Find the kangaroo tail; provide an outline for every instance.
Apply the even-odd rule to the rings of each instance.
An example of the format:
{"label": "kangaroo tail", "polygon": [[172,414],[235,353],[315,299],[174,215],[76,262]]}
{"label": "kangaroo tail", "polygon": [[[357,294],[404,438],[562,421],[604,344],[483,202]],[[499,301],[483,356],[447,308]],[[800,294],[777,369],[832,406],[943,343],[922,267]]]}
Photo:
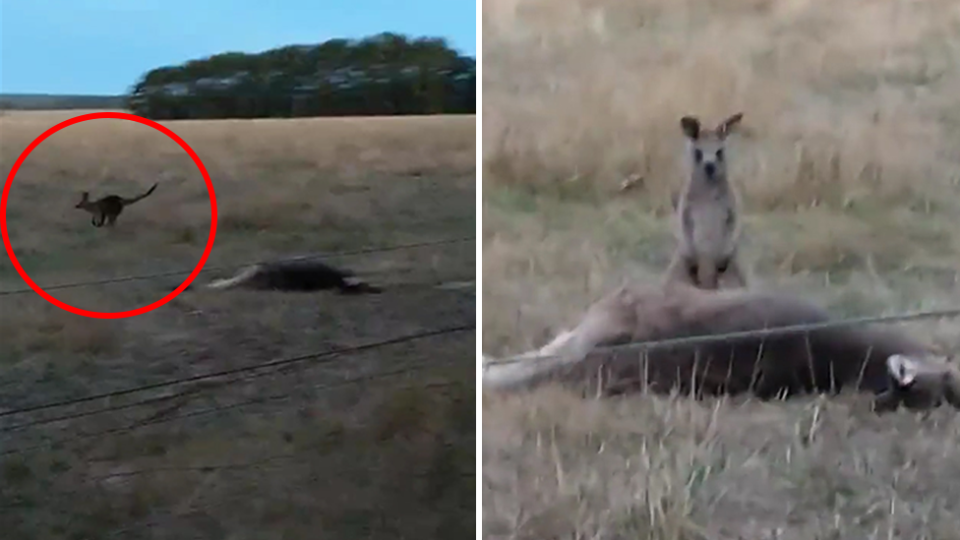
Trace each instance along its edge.
{"label": "kangaroo tail", "polygon": [[382,292],[381,288],[369,284],[353,276],[348,276],[343,278],[342,284],[339,288],[340,294],[378,294]]}
{"label": "kangaroo tail", "polygon": [[149,188],[146,192],[138,196],[129,199],[125,198],[123,200],[123,205],[129,205],[134,203],[150,195],[156,188],[158,184],[156,183]]}
{"label": "kangaroo tail", "polygon": [[470,281],[455,281],[442,283],[436,286],[435,288],[443,290],[454,290],[471,289],[475,289],[475,279]]}
{"label": "kangaroo tail", "polygon": [[207,285],[208,288],[217,289],[225,289],[239,286],[252,279],[257,275],[260,270],[258,264],[245,269],[232,278],[217,280],[212,282]]}

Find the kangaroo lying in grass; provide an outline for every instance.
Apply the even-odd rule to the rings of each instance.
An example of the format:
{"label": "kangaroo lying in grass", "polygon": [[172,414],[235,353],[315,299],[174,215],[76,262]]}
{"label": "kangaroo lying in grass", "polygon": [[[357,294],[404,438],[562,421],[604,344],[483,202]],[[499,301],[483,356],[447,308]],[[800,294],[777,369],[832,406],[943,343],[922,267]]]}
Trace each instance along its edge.
{"label": "kangaroo lying in grass", "polygon": [[244,269],[231,278],[218,280],[208,284],[208,288],[218,289],[243,288],[262,290],[295,291],[302,292],[335,289],[344,294],[374,294],[382,292],[380,288],[368,284],[349,271],[336,268],[316,260],[292,260],[255,264]]}
{"label": "kangaroo lying in grass", "polygon": [[809,393],[835,393],[846,387],[876,395],[875,409],[888,411],[902,404],[912,408],[933,407],[944,399],[960,409],[960,377],[953,368],[931,361],[933,349],[892,328],[846,326],[762,337],[749,337],[697,345],[677,345],[640,352],[598,352],[595,348],[631,342],[711,335],[830,321],[832,317],[821,307],[795,296],[737,289],[705,290],[679,283],[664,287],[622,286],[593,304],[575,328],[562,332],[540,349],[526,353],[518,362],[504,364],[485,358],[483,386],[487,391],[526,388],[549,381],[583,382],[595,377],[603,393],[612,394],[644,389],[664,394],[676,390],[697,396],[750,393],[763,400]]}

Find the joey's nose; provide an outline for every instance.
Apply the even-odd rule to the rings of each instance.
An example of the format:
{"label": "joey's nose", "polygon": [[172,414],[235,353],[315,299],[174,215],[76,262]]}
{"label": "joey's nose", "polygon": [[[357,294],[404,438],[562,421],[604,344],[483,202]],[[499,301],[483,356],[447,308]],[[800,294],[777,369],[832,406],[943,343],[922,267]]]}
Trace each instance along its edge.
{"label": "joey's nose", "polygon": [[716,171],[716,167],[714,163],[710,162],[712,163],[708,163],[704,164],[704,170],[707,176],[709,177],[713,177]]}

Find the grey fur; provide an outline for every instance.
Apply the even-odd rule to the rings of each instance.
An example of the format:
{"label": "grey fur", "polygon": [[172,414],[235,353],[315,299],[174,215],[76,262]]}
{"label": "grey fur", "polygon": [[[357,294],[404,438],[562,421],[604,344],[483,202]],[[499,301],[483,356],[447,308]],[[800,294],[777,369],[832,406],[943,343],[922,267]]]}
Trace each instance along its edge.
{"label": "grey fur", "polygon": [[741,233],[739,197],[728,179],[726,140],[731,131],[742,119],[744,113],[738,113],[729,117],[713,129],[704,129],[697,117],[685,116],[679,121],[686,140],[684,160],[689,172],[688,178],[680,194],[673,199],[679,244],[666,271],[666,281],[678,281],[706,289],[746,287],[747,280],[737,253]]}
{"label": "grey fur", "polygon": [[[610,394],[647,389],[663,394],[675,390],[696,395],[750,393],[762,399],[816,392],[832,393],[849,387],[883,397],[894,389],[886,363],[888,357],[899,354],[919,359],[932,355],[932,349],[893,329],[876,327],[839,327],[800,334],[749,338],[692,346],[682,346],[638,352],[600,353],[594,348],[631,342],[717,334],[828,321],[833,319],[826,310],[795,296],[744,290],[704,290],[681,283],[666,287],[621,287],[593,304],[575,328],[560,333],[554,340],[517,363],[484,365],[483,388],[497,390],[525,388],[551,381],[582,383],[588,381],[596,383],[600,392]],[[897,391],[923,392],[920,386]],[[532,358],[541,355],[555,355],[547,359]]]}

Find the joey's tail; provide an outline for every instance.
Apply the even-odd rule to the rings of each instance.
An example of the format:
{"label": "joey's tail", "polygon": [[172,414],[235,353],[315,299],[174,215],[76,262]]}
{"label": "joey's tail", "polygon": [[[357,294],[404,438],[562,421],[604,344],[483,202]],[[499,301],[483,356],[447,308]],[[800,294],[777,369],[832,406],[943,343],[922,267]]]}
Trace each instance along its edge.
{"label": "joey's tail", "polygon": [[156,183],[151,187],[144,193],[138,196],[131,198],[123,198],[122,200],[124,205],[130,205],[150,195],[156,188],[158,184]]}

